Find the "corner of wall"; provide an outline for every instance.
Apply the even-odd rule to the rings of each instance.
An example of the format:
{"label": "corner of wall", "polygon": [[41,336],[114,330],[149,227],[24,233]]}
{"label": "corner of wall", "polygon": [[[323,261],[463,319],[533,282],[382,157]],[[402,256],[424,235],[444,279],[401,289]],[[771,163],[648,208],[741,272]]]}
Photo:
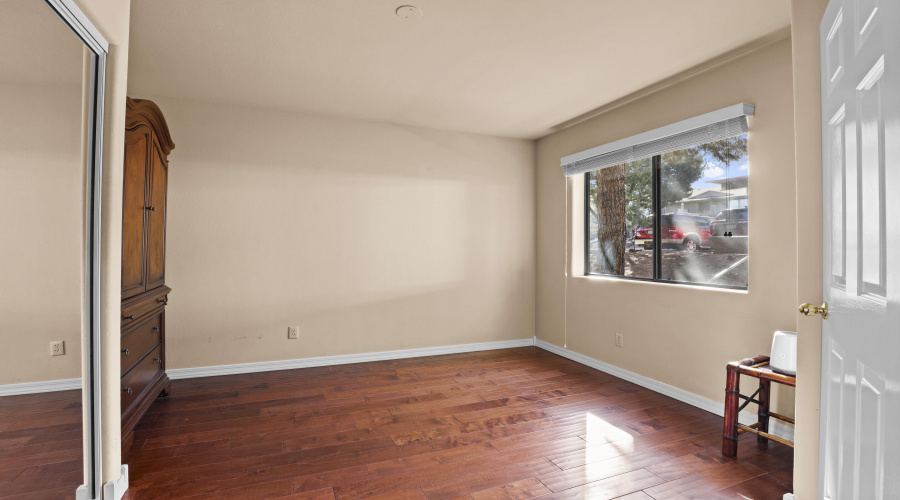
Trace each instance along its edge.
{"label": "corner of wall", "polygon": [[121,475],[121,443],[119,358],[121,290],[121,230],[125,103],[127,83],[131,0],[75,0],[78,6],[110,43],[106,69],[106,97],[104,109],[103,166],[101,240],[101,341],[102,349],[101,426],[102,482],[117,480]]}
{"label": "corner of wall", "polygon": [[[798,262],[796,303],[814,302],[822,297],[822,240],[821,125],[819,27],[829,0],[791,0],[793,92],[794,98],[795,168],[797,196],[797,250]],[[819,409],[821,354],[821,322],[808,320],[798,322],[798,372],[804,376],[798,378],[795,401],[797,426],[794,465],[794,494],[801,499],[817,498],[819,462]]]}

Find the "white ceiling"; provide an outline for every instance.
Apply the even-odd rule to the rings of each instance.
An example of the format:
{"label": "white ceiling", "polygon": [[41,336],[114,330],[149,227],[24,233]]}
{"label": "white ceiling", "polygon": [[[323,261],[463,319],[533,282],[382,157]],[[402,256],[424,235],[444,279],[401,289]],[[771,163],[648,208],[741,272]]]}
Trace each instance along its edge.
{"label": "white ceiling", "polygon": [[[295,111],[520,138],[535,138],[549,133],[553,126],[791,25],[788,0],[219,0],[132,0],[128,95],[173,97]],[[393,11],[407,1],[420,8],[423,16],[414,21],[398,18]]]}

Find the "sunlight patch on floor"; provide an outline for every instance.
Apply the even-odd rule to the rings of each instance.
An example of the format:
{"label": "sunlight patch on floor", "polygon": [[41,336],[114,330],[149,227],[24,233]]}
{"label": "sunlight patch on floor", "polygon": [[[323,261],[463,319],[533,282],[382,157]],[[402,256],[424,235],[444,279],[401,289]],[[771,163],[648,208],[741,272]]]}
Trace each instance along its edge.
{"label": "sunlight patch on floor", "polygon": [[[587,443],[585,450],[586,473],[591,476],[599,472],[592,469],[601,467],[600,461],[613,456],[634,452],[633,436],[612,424],[593,414],[585,413],[585,424],[586,430],[584,436]],[[615,448],[616,452],[611,453],[610,447]]]}

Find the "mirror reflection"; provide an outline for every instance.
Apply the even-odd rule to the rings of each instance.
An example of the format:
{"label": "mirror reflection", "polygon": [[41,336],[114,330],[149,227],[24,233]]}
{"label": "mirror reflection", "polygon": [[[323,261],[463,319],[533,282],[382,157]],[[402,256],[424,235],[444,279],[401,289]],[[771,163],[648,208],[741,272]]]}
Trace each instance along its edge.
{"label": "mirror reflection", "polygon": [[29,498],[73,498],[77,487],[84,482],[82,458],[82,352],[85,185],[82,121],[84,45],[43,2],[32,0],[0,0],[0,18],[6,21],[0,32],[0,153],[0,351],[0,490],[2,496],[24,494]]}

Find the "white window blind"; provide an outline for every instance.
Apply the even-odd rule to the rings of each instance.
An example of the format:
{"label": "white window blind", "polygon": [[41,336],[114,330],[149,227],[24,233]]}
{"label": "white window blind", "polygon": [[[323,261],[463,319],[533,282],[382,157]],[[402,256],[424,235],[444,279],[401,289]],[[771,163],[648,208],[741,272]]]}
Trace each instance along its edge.
{"label": "white window blind", "polygon": [[754,105],[742,103],[647,132],[565,157],[561,161],[565,177],[572,176],[654,156],[744,134],[748,131],[747,116],[752,116],[754,112]]}

